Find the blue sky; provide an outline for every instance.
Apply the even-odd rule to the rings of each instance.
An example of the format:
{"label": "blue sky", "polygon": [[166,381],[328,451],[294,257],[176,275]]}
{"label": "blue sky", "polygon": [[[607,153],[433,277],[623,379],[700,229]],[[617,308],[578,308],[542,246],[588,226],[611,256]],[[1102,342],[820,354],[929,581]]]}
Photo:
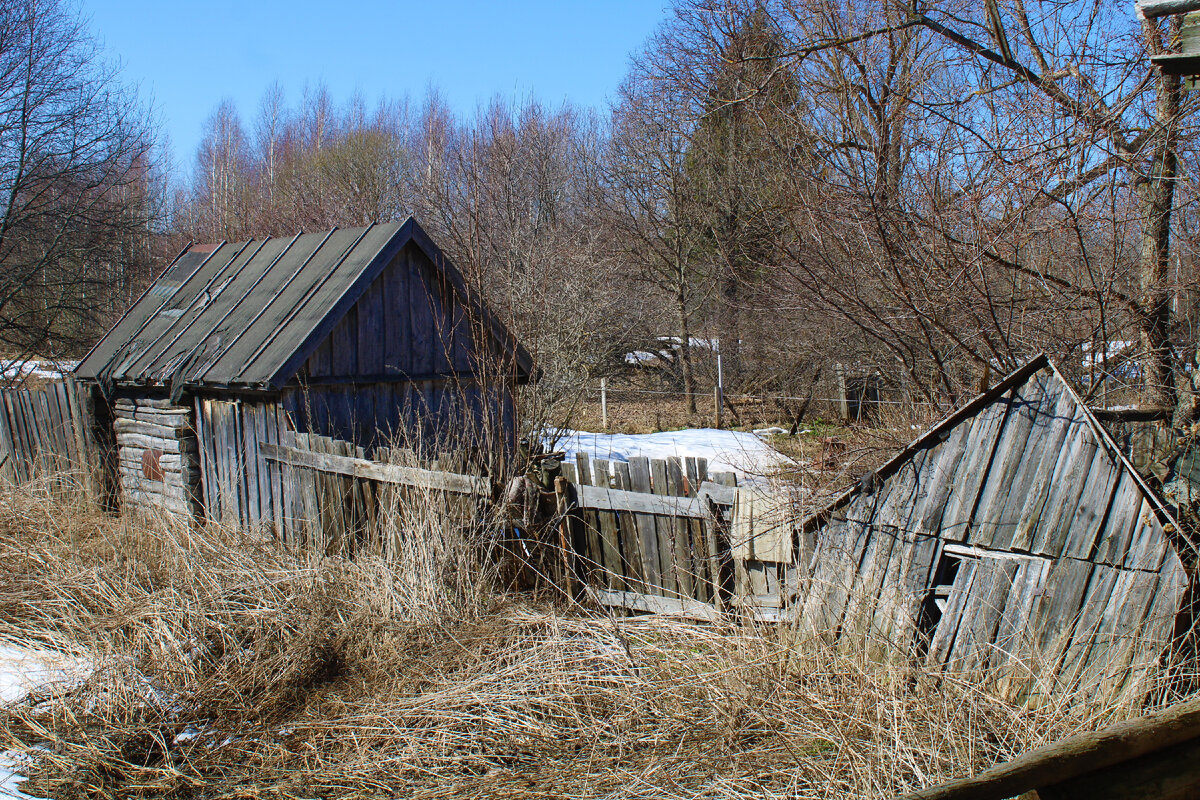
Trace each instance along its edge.
{"label": "blue sky", "polygon": [[568,99],[579,105],[603,107],[623,77],[629,57],[666,17],[666,0],[476,2],[467,0],[388,1],[347,0],[343,2],[231,0],[81,0],[81,9],[109,53],[122,61],[124,78],[138,85],[143,95],[151,98],[167,133],[176,165],[190,173],[203,122],[222,98],[232,98],[248,126],[269,83],[279,79],[291,105],[298,101],[305,86],[324,81],[339,105],[358,90],[372,106],[381,96],[422,98],[428,86],[437,86],[454,109],[467,114],[496,94],[518,99],[533,95],[553,105]]}

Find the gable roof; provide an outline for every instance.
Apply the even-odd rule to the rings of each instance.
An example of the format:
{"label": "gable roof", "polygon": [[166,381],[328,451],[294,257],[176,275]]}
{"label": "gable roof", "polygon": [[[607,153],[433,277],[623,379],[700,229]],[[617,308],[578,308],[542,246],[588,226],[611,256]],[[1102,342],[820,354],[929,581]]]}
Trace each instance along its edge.
{"label": "gable roof", "polygon": [[498,351],[514,358],[518,381],[528,380],[533,372],[532,358],[468,286],[462,276],[411,216],[407,221],[235,243],[193,246],[182,252],[77,366],[73,374],[111,386],[170,386],[173,394],[190,387],[277,389],[287,383],[335,325],[358,300],[398,252],[411,242],[433,263],[442,291],[455,293],[475,319],[480,319]]}
{"label": "gable roof", "polygon": [[[1131,484],[1131,490],[1140,494],[1177,551],[1185,549],[1194,554],[1198,552],[1196,544],[1186,538],[1171,509],[1148,483],[1052,362],[1044,355],[1039,355],[921,435],[889,460],[802,523],[803,530],[813,530],[826,524],[835,513],[874,493],[879,485],[910,465],[919,472],[924,455],[948,440],[954,429],[976,417],[1012,392],[1014,405],[1022,405],[1032,428],[1040,417],[1044,420],[1060,419],[1076,429],[1089,433],[1097,448],[1106,451]],[[1056,394],[1070,405],[1070,418],[1066,419],[1051,408],[1046,393],[1032,400],[1019,396],[1021,389],[1038,377],[1039,373],[1045,373],[1041,380],[1054,386]],[[1009,506],[1004,512],[1013,511],[1007,492],[1010,487],[995,487],[989,495],[986,491],[988,480],[1004,480],[991,475],[995,449],[983,455],[982,467],[975,504],[980,506],[985,495]],[[1043,461],[1029,468],[1041,472],[1026,477],[1051,483],[1061,468],[1057,461]],[[1005,410],[992,433],[992,448],[999,448],[1007,415]],[[987,508],[966,509],[974,525],[981,516],[992,514]],[[948,474],[942,479],[950,484],[962,476]],[[934,498],[922,496],[912,500],[930,504]],[[961,464],[953,464],[952,471],[966,467],[966,456]],[[1115,485],[1120,475],[1113,473],[1110,481]],[[939,520],[945,509],[939,509],[934,516]],[[913,508],[913,514],[919,516],[922,510]],[[1022,454],[1017,452],[1017,462],[1021,463]],[[1016,484],[1015,475],[1007,475]]]}

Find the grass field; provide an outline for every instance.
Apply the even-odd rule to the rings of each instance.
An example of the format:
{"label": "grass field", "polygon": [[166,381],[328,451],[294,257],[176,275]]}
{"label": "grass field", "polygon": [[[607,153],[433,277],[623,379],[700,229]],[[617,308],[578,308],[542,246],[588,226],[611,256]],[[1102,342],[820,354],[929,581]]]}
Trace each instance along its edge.
{"label": "grass field", "polygon": [[616,619],[586,608],[496,592],[478,554],[487,543],[424,523],[424,535],[443,542],[413,550],[401,565],[373,559],[310,558],[220,530],[191,531],[160,522],[120,520],[25,491],[0,494],[0,617],[8,644],[86,655],[96,669],[86,681],[53,695],[35,695],[0,711],[0,750],[32,751],[25,792],[55,797],[319,798],[397,797],[878,798],[974,770],[1075,729],[1107,721],[1010,705],[962,681],[801,640],[789,629],[710,625],[653,617]]}

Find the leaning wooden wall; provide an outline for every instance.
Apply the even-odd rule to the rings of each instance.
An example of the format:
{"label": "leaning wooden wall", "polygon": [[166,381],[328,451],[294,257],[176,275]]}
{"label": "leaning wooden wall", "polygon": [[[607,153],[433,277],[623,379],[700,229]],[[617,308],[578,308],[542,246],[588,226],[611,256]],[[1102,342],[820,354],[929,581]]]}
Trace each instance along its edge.
{"label": "leaning wooden wall", "polygon": [[117,470],[122,498],[129,507],[145,510],[163,511],[189,518],[193,517],[199,509],[200,491],[197,438],[190,407],[176,405],[166,399],[128,397],[115,400],[113,409],[117,454]]}
{"label": "leaning wooden wall", "polygon": [[908,658],[916,650],[934,667],[955,671],[1009,673],[1009,691],[1062,695],[1078,691],[1098,698],[1139,697],[1171,637],[1189,575],[1143,485],[1102,436],[1095,423],[1056,372],[1043,367],[972,415],[938,426],[890,470],[852,492],[819,529],[811,573],[795,615],[810,634],[837,638],[864,637],[882,650]]}

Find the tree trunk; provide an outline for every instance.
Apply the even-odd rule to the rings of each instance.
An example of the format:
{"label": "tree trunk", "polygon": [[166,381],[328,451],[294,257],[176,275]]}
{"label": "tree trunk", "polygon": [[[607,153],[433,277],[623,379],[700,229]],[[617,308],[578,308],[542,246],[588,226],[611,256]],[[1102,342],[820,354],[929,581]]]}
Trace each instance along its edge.
{"label": "tree trunk", "polygon": [[676,299],[679,316],[680,328],[680,364],[686,401],[687,413],[691,415],[697,414],[697,405],[695,395],[695,383],[691,360],[689,315],[687,309],[685,288],[681,284],[678,288]]}
{"label": "tree trunk", "polygon": [[1170,332],[1172,317],[1169,278],[1170,230],[1174,198],[1174,187],[1178,174],[1177,146],[1181,83],[1180,77],[1165,74],[1160,70],[1156,76],[1156,121],[1159,131],[1152,153],[1148,173],[1137,188],[1144,220],[1139,270],[1141,318],[1139,328],[1145,403],[1166,408],[1175,407],[1176,397],[1173,376]]}

